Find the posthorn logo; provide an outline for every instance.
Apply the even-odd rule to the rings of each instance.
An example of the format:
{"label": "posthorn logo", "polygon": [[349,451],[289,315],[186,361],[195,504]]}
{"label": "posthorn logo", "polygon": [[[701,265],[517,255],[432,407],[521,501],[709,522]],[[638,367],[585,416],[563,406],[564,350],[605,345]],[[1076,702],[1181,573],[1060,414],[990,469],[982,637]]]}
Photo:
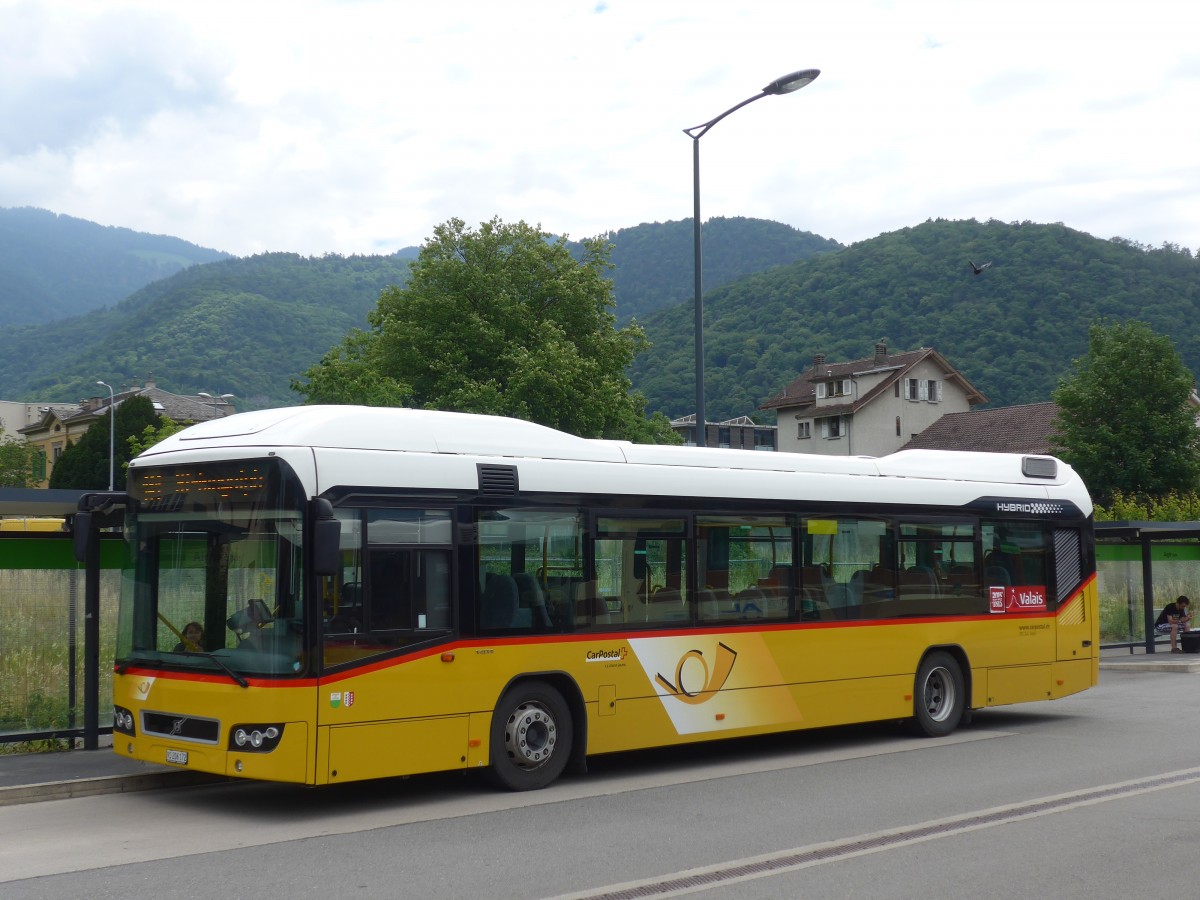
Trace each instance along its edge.
{"label": "posthorn logo", "polygon": [[695,649],[687,651],[678,661],[673,683],[661,674],[656,674],[655,681],[672,696],[684,703],[693,705],[703,703],[713,698],[726,682],[736,661],[737,653],[725,644],[719,642],[711,670],[702,650]]}

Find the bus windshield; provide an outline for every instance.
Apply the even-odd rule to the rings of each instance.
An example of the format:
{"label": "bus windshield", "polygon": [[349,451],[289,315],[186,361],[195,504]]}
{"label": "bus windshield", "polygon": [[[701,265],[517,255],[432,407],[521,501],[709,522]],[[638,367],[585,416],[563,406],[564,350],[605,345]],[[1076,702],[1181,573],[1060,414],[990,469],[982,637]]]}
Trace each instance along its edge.
{"label": "bus windshield", "polygon": [[302,543],[303,492],[292,471],[279,460],[245,460],[129,471],[130,503],[125,535],[135,552],[123,573],[115,660],[118,668],[151,666],[212,671],[244,684],[243,676],[293,676],[303,673],[305,620],[302,590]]}

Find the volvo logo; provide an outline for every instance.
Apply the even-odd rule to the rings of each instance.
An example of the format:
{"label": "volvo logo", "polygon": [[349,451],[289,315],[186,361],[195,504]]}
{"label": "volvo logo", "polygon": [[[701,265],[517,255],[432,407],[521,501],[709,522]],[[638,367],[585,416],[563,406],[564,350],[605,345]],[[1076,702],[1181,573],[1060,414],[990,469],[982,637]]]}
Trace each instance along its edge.
{"label": "volvo logo", "polygon": [[182,735],[184,725],[187,721],[186,717],[183,718],[178,718],[173,720],[171,726],[170,734],[174,736]]}

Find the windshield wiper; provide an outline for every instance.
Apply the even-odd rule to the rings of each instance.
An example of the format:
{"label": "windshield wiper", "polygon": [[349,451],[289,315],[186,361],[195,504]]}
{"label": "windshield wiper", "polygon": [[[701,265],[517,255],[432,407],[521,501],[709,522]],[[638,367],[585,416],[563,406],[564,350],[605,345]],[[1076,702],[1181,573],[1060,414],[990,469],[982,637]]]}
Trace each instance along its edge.
{"label": "windshield wiper", "polygon": [[207,652],[189,651],[177,651],[176,655],[191,657],[199,657],[211,660],[242,688],[248,688],[249,682],[239,674],[230,668],[219,658],[212,653]]}

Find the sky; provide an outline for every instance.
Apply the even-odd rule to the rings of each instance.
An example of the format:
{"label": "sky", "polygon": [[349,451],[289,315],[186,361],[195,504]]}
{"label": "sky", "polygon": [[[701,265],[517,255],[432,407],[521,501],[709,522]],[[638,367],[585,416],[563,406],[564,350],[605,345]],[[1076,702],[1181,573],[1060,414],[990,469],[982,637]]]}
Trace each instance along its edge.
{"label": "sky", "polygon": [[[693,207],[693,141],[684,132],[757,95],[699,139],[701,217],[748,216],[776,221],[849,244],[936,218],[1062,223],[1095,236],[1200,250],[1200,48],[1193,17],[1179,0],[1064,2],[941,0],[773,0],[737,3],[702,0],[456,0],[445,5],[385,0],[0,1],[0,207],[37,207],[109,225],[176,237],[241,256],[276,250],[310,255],[387,253],[424,243],[442,222],[524,221],[576,240],[648,222],[691,219]],[[777,77],[811,67],[822,74],[802,91],[776,97],[760,94]]]}

